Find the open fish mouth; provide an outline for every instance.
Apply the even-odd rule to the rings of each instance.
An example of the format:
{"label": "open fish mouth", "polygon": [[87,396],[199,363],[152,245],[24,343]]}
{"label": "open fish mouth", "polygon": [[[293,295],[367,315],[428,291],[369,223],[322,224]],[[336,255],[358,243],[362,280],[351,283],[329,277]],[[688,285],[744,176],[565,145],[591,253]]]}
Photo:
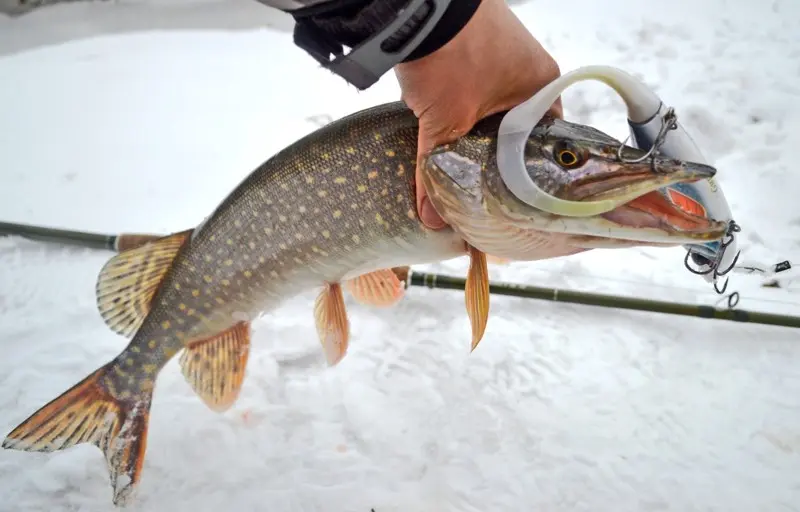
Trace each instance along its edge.
{"label": "open fish mouth", "polygon": [[669,199],[663,191],[654,191],[643,195],[609,212],[600,215],[602,218],[626,228],[641,229],[654,229],[680,238],[706,241],[721,238],[725,235],[728,223],[707,218],[702,212],[695,208],[690,212],[687,204],[677,204]]}

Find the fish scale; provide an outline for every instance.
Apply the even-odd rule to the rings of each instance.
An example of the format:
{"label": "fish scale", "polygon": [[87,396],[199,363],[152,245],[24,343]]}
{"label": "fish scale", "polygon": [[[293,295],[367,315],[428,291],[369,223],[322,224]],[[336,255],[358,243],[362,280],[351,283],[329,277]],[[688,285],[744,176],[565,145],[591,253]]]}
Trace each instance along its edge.
{"label": "fish scale", "polygon": [[[361,303],[389,307],[403,297],[403,284],[391,268],[440,261],[468,254],[471,259],[465,289],[466,310],[472,326],[472,350],[483,336],[490,308],[486,251],[502,258],[534,259],[572,254],[586,248],[586,234],[544,232],[535,226],[567,224],[565,220],[523,205],[499,181],[494,154],[499,115],[488,117],[456,142],[438,147],[425,161],[422,174],[434,205],[451,226],[434,231],[423,226],[416,212],[415,183],[418,121],[404,103],[396,102],[367,109],[334,122],[298,140],[256,168],[200,225],[118,253],[103,266],[95,286],[99,313],[111,330],[131,340],[121,353],[30,416],[6,436],[2,447],[27,451],[50,452],[83,443],[94,443],[105,454],[115,505],[129,501],[141,477],[153,390],[159,372],[176,354],[186,381],[209,408],[220,413],[235,404],[242,386],[250,352],[251,322],[256,316],[279,306],[283,300],[314,288],[321,289],[312,308],[318,335],[329,364],[337,364],[348,350],[349,326],[343,298],[344,287]],[[666,184],[709,176],[709,168],[666,162],[656,177],[647,165],[612,161],[608,137],[569,123],[546,120],[531,134],[525,156],[531,177],[572,200],[584,200],[589,193],[644,194]],[[639,222],[641,215],[671,215],[695,230],[685,236],[698,238],[724,235],[726,225],[675,214],[665,203],[643,201],[638,210],[629,208],[618,217]],[[596,218],[580,219],[580,228],[600,232],[615,221]],[[633,241],[597,236],[604,243],[632,246]],[[557,154],[571,151],[570,164],[557,164]],[[670,225],[664,239],[683,233]],[[672,178],[663,168],[674,169]]]}

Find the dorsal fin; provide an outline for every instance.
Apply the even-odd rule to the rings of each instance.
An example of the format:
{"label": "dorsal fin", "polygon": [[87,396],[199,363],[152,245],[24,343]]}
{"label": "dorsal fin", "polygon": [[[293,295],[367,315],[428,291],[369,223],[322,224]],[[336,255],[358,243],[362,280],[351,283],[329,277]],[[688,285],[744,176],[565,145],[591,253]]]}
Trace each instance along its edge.
{"label": "dorsal fin", "polygon": [[152,299],[179,250],[190,236],[193,230],[186,230],[151,241],[143,245],[120,253],[111,258],[100,271],[96,285],[96,294],[97,306],[101,316],[112,331],[130,338],[139,328],[150,310]]}

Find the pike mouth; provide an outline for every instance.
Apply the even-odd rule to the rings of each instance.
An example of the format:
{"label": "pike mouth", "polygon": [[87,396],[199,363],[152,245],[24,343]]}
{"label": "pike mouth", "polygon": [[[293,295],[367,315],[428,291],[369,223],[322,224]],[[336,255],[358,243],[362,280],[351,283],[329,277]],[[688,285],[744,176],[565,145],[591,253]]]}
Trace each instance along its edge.
{"label": "pike mouth", "polygon": [[706,241],[720,239],[725,235],[727,228],[727,223],[710,219],[704,215],[691,213],[671,201],[659,191],[653,191],[643,195],[615,209],[600,216],[607,220],[622,226],[637,229],[655,229],[669,234],[691,239]]}

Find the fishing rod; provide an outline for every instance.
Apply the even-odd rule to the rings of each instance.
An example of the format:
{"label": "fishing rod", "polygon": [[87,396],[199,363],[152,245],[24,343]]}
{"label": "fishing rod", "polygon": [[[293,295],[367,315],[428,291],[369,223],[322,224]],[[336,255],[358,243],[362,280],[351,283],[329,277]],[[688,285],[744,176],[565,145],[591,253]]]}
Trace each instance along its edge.
{"label": "fishing rod", "polygon": [[[702,318],[795,328],[800,328],[800,317],[735,309],[736,302],[730,299],[739,294],[730,295],[727,309],[710,306],[637,298],[511,283],[490,282],[489,289],[491,294],[618,309],[632,310]],[[105,234],[52,228],[22,224],[0,222],[0,236],[17,236],[32,240],[70,246],[121,252],[141,246],[164,235],[133,233]],[[452,276],[414,271],[402,267],[392,269],[406,286],[419,286],[434,289],[465,290],[466,279]]]}

